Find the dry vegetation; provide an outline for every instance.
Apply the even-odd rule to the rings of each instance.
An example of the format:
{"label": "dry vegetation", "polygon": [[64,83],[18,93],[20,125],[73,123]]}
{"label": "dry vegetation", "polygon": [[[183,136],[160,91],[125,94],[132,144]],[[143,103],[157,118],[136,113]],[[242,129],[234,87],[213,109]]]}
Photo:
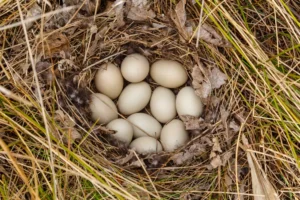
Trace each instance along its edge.
{"label": "dry vegetation", "polygon": [[[2,0],[0,6],[0,199],[256,199],[300,199],[300,17],[300,0],[205,1],[202,7],[200,1],[177,1],[154,0],[150,7],[153,12],[141,10],[142,16],[130,16],[130,3],[125,4],[103,1],[64,1],[74,8],[61,10],[60,1],[40,0],[38,5],[41,10],[32,8],[36,0]],[[95,91],[92,79],[98,65],[109,60],[119,64],[126,55],[134,52],[142,53],[152,62],[158,58],[175,59],[184,64],[191,75],[189,84],[198,85],[200,92],[203,85],[215,79],[206,79],[215,67],[227,75],[227,83],[205,96],[206,109],[202,119],[187,119],[186,124],[193,137],[192,141],[185,147],[171,154],[152,155],[147,157],[139,156],[131,151],[113,146],[109,138],[110,131],[91,122],[86,106],[89,92]],[[30,15],[36,18],[30,25],[23,22]],[[193,71],[199,67],[203,77]],[[39,20],[39,13],[48,14]],[[197,29],[200,20],[200,36]],[[70,94],[79,92],[75,98]]]}

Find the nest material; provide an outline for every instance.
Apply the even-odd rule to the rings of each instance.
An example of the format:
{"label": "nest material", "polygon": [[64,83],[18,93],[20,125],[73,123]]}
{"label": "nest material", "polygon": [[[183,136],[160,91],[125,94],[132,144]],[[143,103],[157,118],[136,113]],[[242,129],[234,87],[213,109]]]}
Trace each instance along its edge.
{"label": "nest material", "polygon": [[[211,38],[206,35],[200,38],[200,45],[196,44],[197,37],[193,38],[197,33],[192,27],[197,27],[200,11],[199,5],[183,1],[171,6],[167,3],[158,1],[153,4],[145,5],[156,14],[155,18],[138,21],[130,19],[127,15],[131,9],[129,5],[106,3],[106,8],[97,9],[98,15],[93,15],[95,3],[88,6],[76,1],[76,5],[83,6],[71,14],[60,14],[46,20],[43,29],[43,37],[35,37],[41,33],[41,28],[38,23],[33,24],[28,35],[35,58],[36,69],[39,73],[42,95],[47,113],[55,115],[50,128],[53,133],[53,142],[57,148],[71,154],[65,147],[67,146],[86,163],[94,169],[89,172],[97,174],[100,170],[110,179],[112,186],[121,190],[123,195],[129,198],[140,198],[144,196],[148,198],[187,199],[201,199],[203,194],[208,194],[212,198],[232,199],[237,191],[244,192],[235,186],[242,185],[244,191],[251,190],[250,171],[245,152],[237,150],[237,140],[242,132],[250,129],[255,120],[248,116],[249,109],[245,105],[241,97],[247,96],[251,99],[252,94],[241,86],[243,95],[239,95],[237,91],[230,89],[235,81],[234,76],[237,72],[228,67],[231,54],[227,53],[231,47],[209,24],[207,19],[202,34],[208,32]],[[133,152],[114,144],[110,137],[113,133],[104,127],[93,124],[89,116],[88,106],[90,93],[96,90],[93,83],[93,78],[98,66],[105,62],[115,62],[118,66],[127,54],[138,53],[145,55],[151,63],[160,58],[176,60],[184,65],[190,76],[187,84],[192,85],[202,91],[204,83],[208,83],[215,77],[211,75],[214,70],[220,68],[232,79],[220,88],[210,86],[210,92],[205,96],[200,96],[205,100],[206,106],[202,118],[196,119],[189,116],[185,117],[186,128],[190,131],[192,139],[187,145],[173,153],[165,153],[146,156],[138,156]],[[33,72],[26,61],[27,50],[23,39],[19,41],[10,30],[1,37],[10,38],[11,48],[5,47],[3,55],[7,58],[5,69],[16,59],[21,61],[14,64],[14,71],[6,74],[17,75],[12,80],[23,80],[19,83],[12,83],[4,78],[2,82],[8,89],[18,92],[14,87],[23,89],[27,97],[33,96],[38,89],[33,77]],[[36,120],[42,122],[37,108],[32,111],[26,111],[31,115],[35,116]],[[3,137],[7,142],[16,141],[7,134],[13,131],[9,129]],[[24,38],[21,27],[13,29],[19,38]],[[120,5],[125,6],[124,15],[120,16],[117,9]],[[33,128],[40,138],[44,138],[43,131]],[[22,117],[16,115],[15,120],[24,124]],[[157,86],[151,79],[147,79],[153,89]],[[3,166],[8,167],[4,171],[10,171],[8,162],[4,162]],[[108,193],[117,195],[113,189],[107,189]],[[85,166],[75,159],[75,163],[80,167]],[[241,124],[250,124],[247,128],[240,128]],[[218,195],[217,190],[230,192]],[[0,44],[5,46],[7,42],[3,39]],[[142,181],[144,189],[137,187]],[[131,194],[126,194],[123,190],[131,190]],[[82,180],[84,170],[79,172]],[[73,1],[68,1],[69,5],[74,5]],[[61,162],[61,158],[56,160],[57,164]],[[43,159],[38,153],[36,158]],[[202,77],[195,78],[201,72]],[[69,184],[76,189],[76,184]],[[71,176],[76,177],[74,170]],[[240,72],[239,76],[243,76],[244,72]],[[129,15],[134,18],[138,16]],[[110,13],[111,9],[115,12]]]}

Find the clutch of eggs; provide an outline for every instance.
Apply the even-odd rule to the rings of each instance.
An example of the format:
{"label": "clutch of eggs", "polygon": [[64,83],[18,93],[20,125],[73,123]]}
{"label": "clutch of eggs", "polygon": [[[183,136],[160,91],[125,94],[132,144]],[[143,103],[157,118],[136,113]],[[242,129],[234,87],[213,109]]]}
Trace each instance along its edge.
{"label": "clutch of eggs", "polygon": [[[123,61],[120,68],[112,63],[108,63],[101,65],[96,73],[94,81],[97,89],[100,93],[96,93],[92,94],[90,103],[91,117],[94,121],[100,124],[106,124],[107,128],[115,131],[112,137],[132,149],[141,154],[157,153],[162,151],[171,152],[185,145],[189,139],[188,133],[185,129],[184,123],[179,119],[175,119],[177,115],[189,115],[199,117],[203,111],[203,105],[200,99],[195,93],[193,88],[188,86],[182,87],[176,97],[172,89],[181,87],[185,84],[188,78],[187,73],[183,65],[176,61],[162,59],[155,62],[150,66],[149,62],[145,56],[136,53],[127,56]],[[151,77],[158,85],[152,92],[150,85],[145,80],[149,73]],[[149,103],[151,114],[142,112]],[[124,79],[129,82],[124,88]],[[119,115],[124,118],[118,118]],[[128,116],[126,120],[124,116]]]}

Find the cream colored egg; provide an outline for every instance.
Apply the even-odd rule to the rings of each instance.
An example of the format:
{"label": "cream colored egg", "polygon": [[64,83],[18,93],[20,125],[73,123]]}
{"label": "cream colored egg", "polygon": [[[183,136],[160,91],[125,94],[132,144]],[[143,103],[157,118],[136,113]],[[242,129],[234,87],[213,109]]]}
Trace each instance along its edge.
{"label": "cream colored egg", "polygon": [[133,83],[126,86],[119,97],[118,102],[118,108],[121,113],[125,115],[129,115],[140,111],[145,108],[148,103],[149,103],[151,95],[151,89],[148,83],[144,82],[139,82],[141,83]]}
{"label": "cream colored egg", "polygon": [[112,134],[112,137],[121,142],[125,144],[128,146],[132,140],[133,136],[133,128],[132,126],[127,120],[123,119],[116,119],[108,123],[106,127],[111,130],[114,130],[115,132],[115,134]]}
{"label": "cream colored egg", "polygon": [[160,140],[163,147],[165,151],[170,152],[171,152],[183,146],[188,142],[189,138],[187,131],[186,132],[184,124],[181,120],[175,119],[169,123],[164,126],[161,132],[161,135]]}
{"label": "cream colored egg", "polygon": [[111,63],[108,63],[101,65],[95,76],[95,84],[98,91],[106,95],[110,98],[113,99],[117,98],[120,94],[123,88],[123,78],[121,74],[120,70],[118,67]]}
{"label": "cream colored egg", "polygon": [[154,138],[145,136],[144,137],[140,137],[132,141],[131,145],[130,143],[130,148],[135,150],[137,152],[141,154],[143,154],[158,153],[162,151],[162,146],[159,141]]}
{"label": "cream colored egg", "polygon": [[153,63],[150,70],[150,74],[153,80],[160,85],[169,88],[176,88],[186,83],[186,82],[188,78],[187,74],[184,68],[179,62],[170,60],[166,60],[162,59],[157,61]]}
{"label": "cream colored egg", "polygon": [[161,131],[162,127],[161,125],[156,119],[149,115],[145,113],[136,113],[131,115],[126,119],[132,124],[133,128],[133,137],[136,138],[144,136],[148,136],[156,138],[159,138]]}
{"label": "cream colored egg", "polygon": [[99,93],[95,93],[91,95],[91,101],[89,107],[92,114],[91,116],[93,120],[98,121],[98,123],[103,124],[105,124],[117,118],[118,118],[118,114],[116,106],[112,100],[108,97],[105,95]]}
{"label": "cream colored egg", "polygon": [[190,115],[196,117],[200,117],[201,113],[202,115],[204,105],[203,104],[201,101],[200,97],[198,97],[195,93],[194,89],[191,87],[185,87],[181,89],[177,95],[176,100],[176,109],[179,116],[184,115]]}
{"label": "cream colored egg", "polygon": [[157,87],[153,92],[150,102],[150,109],[152,114],[158,121],[162,123],[166,123],[175,118],[176,114],[175,97],[174,93],[169,89],[162,87]]}
{"label": "cream colored egg", "polygon": [[134,53],[136,54],[131,54],[126,57],[123,61],[121,65],[121,72],[124,78],[128,81],[134,83],[140,82],[144,80],[147,76],[149,72],[149,63],[146,57],[140,54]]}

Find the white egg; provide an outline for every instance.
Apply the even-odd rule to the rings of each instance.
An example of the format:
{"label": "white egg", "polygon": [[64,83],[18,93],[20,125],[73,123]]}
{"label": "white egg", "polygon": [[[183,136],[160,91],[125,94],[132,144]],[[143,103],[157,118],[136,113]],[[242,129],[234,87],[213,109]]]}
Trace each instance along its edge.
{"label": "white egg", "polygon": [[131,115],[126,119],[132,124],[133,128],[133,137],[136,138],[144,136],[148,136],[152,137],[159,138],[161,131],[162,127],[161,125],[156,119],[149,115],[144,113],[136,113]]}
{"label": "white egg", "polygon": [[123,119],[116,119],[107,124],[107,126],[106,126],[108,129],[116,131],[116,133],[111,135],[113,136],[112,137],[121,142],[122,142],[128,146],[132,140],[133,136],[133,128],[132,126],[127,120]]}
{"label": "white egg", "polygon": [[143,154],[158,153],[162,151],[162,146],[159,141],[154,138],[145,136],[144,137],[140,137],[132,141],[130,145],[130,148],[135,150],[137,152],[141,154]]}
{"label": "white egg", "polygon": [[196,117],[200,117],[201,113],[202,115],[204,105],[203,104],[201,101],[200,97],[198,97],[195,93],[194,89],[191,87],[185,87],[181,89],[177,95],[176,100],[176,109],[179,116],[184,115],[190,115]]}
{"label": "white egg", "polygon": [[140,54],[138,54],[134,53],[136,54],[131,54],[126,57],[123,61],[121,65],[121,72],[123,76],[127,81],[135,83],[138,82],[140,82],[146,78],[149,72],[149,63],[147,59],[147,58]]}
{"label": "white egg", "polygon": [[150,74],[153,80],[160,85],[169,88],[176,88],[182,85],[187,82],[188,77],[186,72],[184,68],[179,62],[170,60],[166,60],[162,59],[157,61],[153,63],[150,70]]}
{"label": "white egg", "polygon": [[112,100],[108,97],[105,95],[99,93],[95,93],[91,95],[91,101],[89,107],[92,113],[91,118],[96,121],[98,120],[98,123],[103,124],[105,124],[113,120],[118,118],[118,112],[116,106]]}
{"label": "white egg", "polygon": [[129,115],[140,111],[145,108],[148,103],[149,103],[151,95],[151,89],[148,83],[144,82],[139,82],[141,83],[133,83],[126,86],[119,97],[118,102],[118,108],[121,113],[125,115]]}
{"label": "white egg", "polygon": [[162,123],[166,123],[173,119],[176,115],[175,96],[173,92],[169,89],[162,87],[157,87],[153,92],[150,102],[150,109],[152,114],[158,121]]}
{"label": "white egg", "polygon": [[165,151],[170,152],[171,152],[177,149],[178,148],[183,146],[188,142],[189,138],[188,134],[182,121],[177,119],[174,119],[169,123],[164,126],[161,132],[161,135],[160,140],[163,147]]}
{"label": "white egg", "polygon": [[118,67],[111,63],[108,63],[101,65],[95,76],[95,84],[98,91],[106,95],[112,99],[113,99],[117,98],[120,94],[123,88],[123,78],[121,74],[120,70]]}

